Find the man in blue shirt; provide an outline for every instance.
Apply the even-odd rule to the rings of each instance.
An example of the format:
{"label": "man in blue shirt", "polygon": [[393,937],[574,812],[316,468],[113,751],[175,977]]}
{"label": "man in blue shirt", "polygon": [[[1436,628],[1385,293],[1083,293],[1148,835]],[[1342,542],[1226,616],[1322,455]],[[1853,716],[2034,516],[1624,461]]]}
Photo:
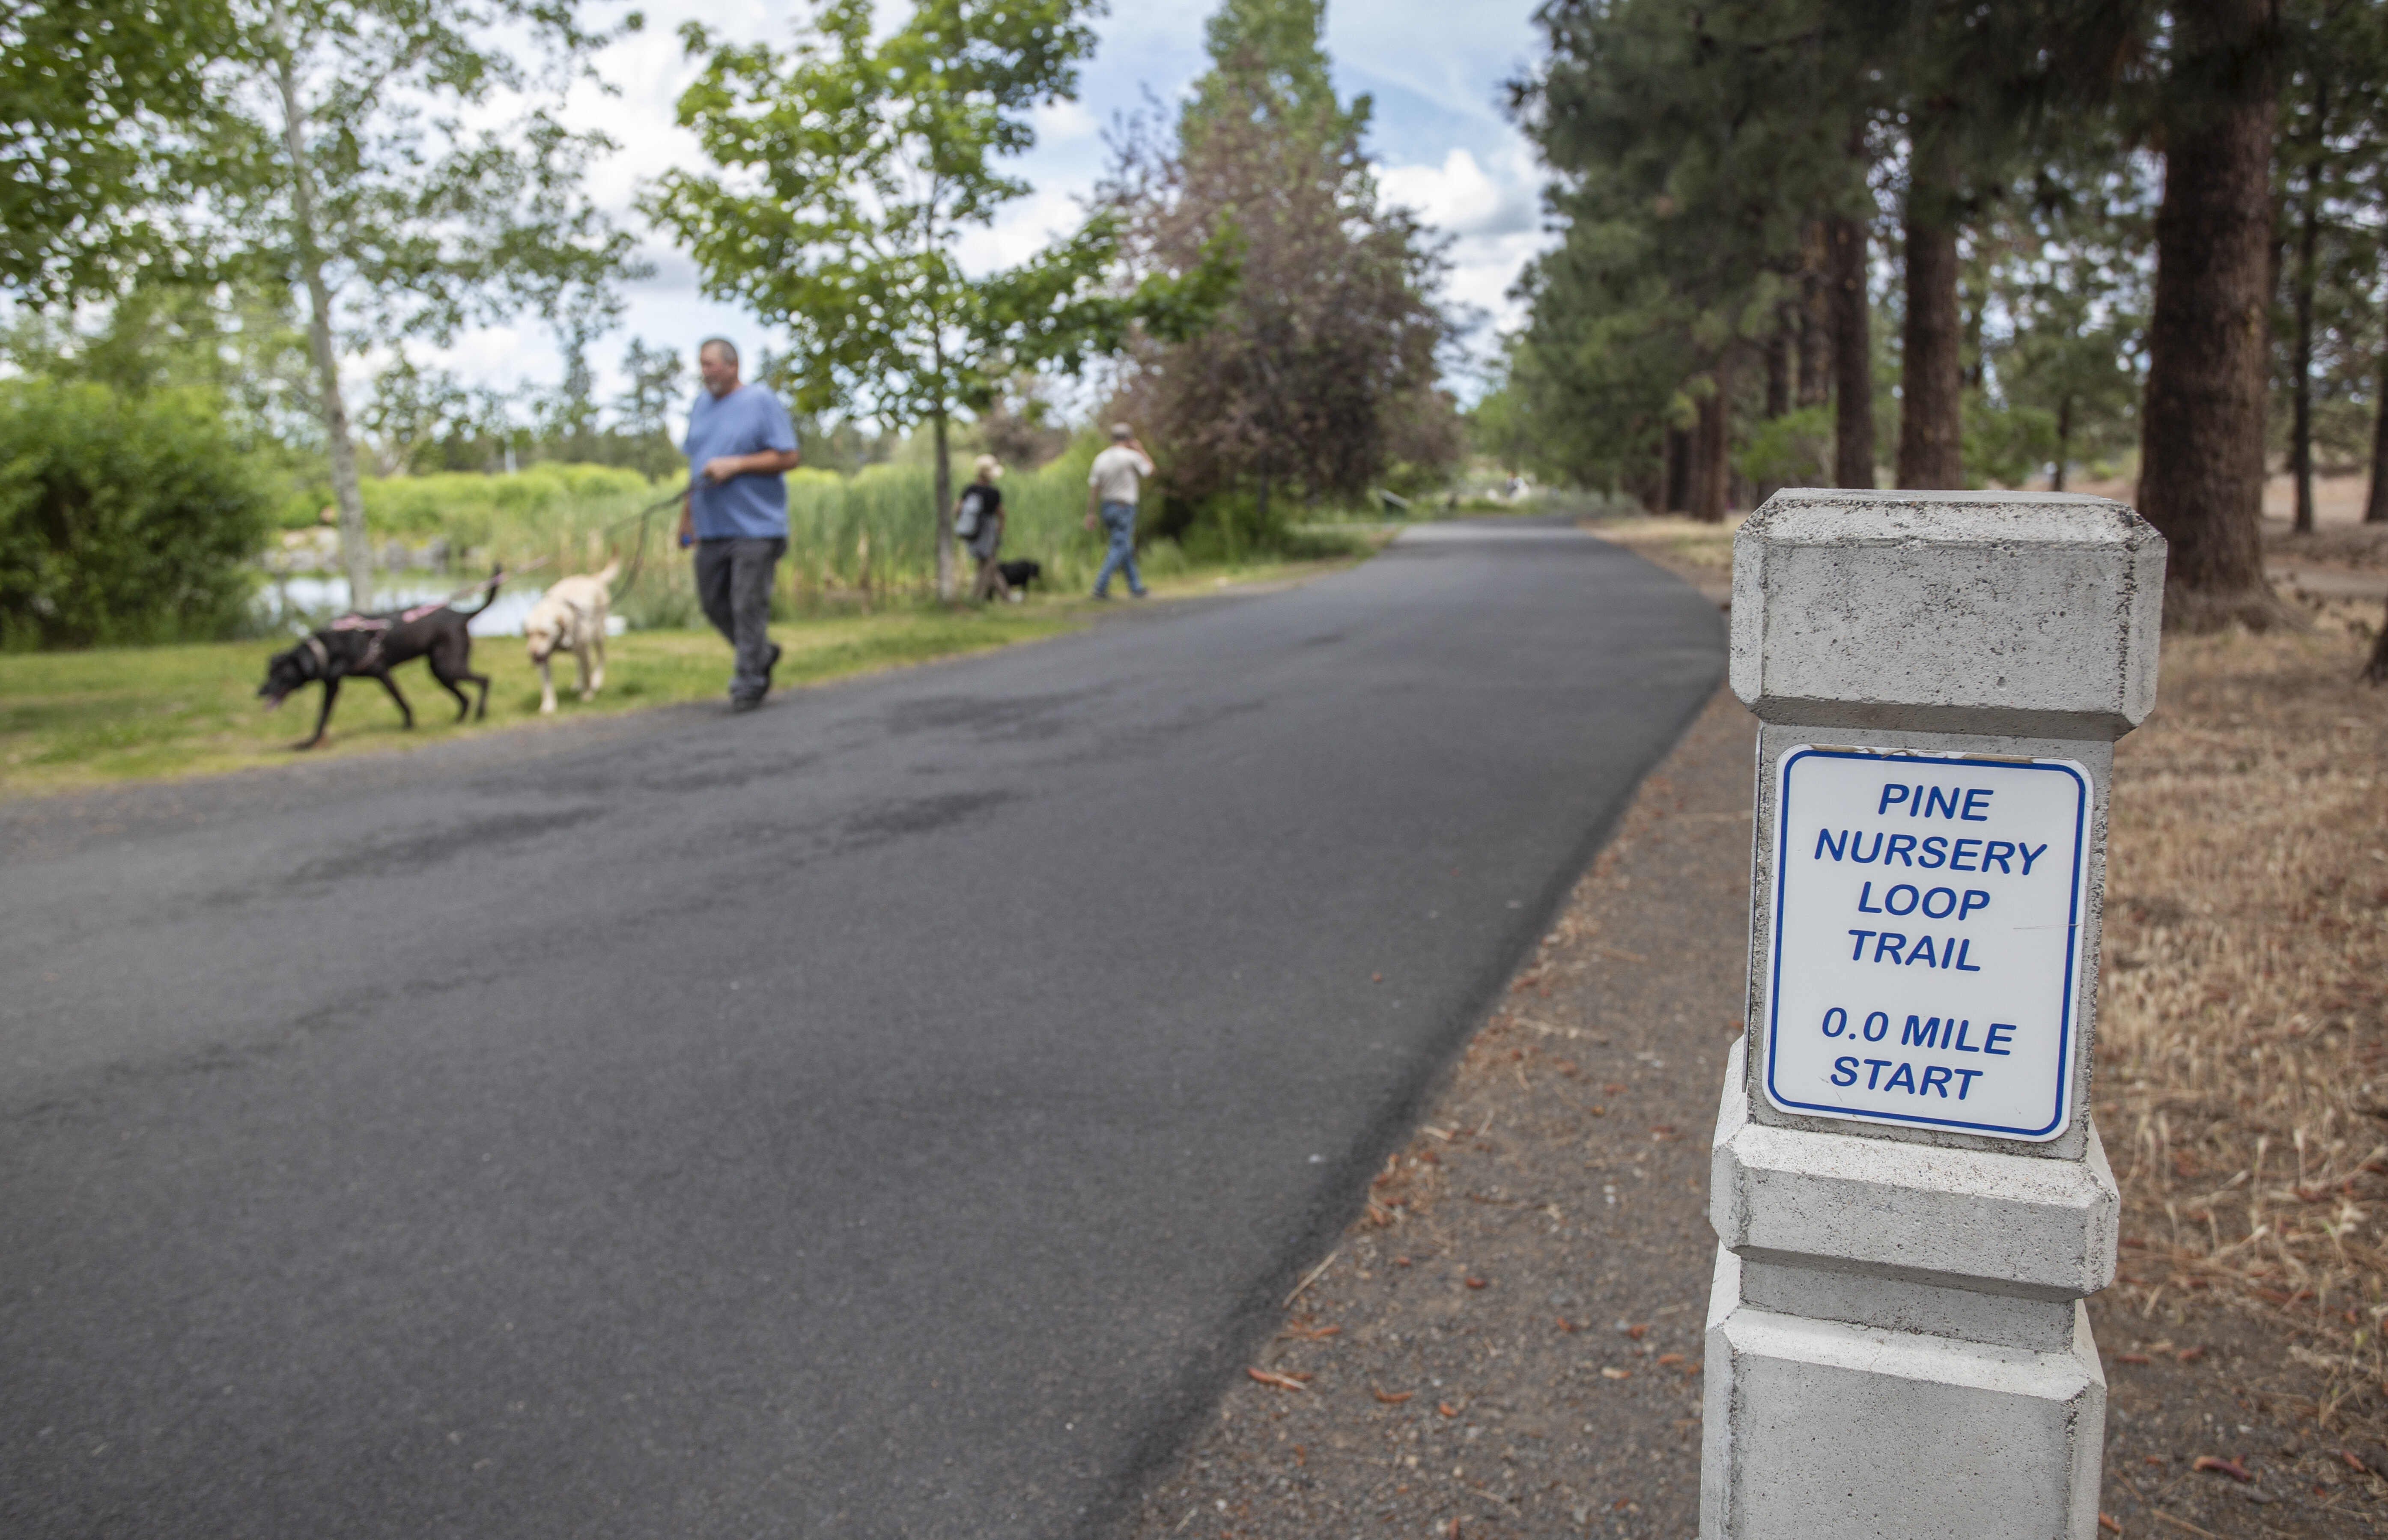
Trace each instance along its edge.
{"label": "man in blue shirt", "polygon": [[692,472],[680,526],[681,544],[695,543],[694,573],[704,613],[735,649],[730,693],[733,710],[749,711],[760,705],[781,650],[768,638],[768,605],[778,563],[788,544],[784,473],[800,463],[798,442],[785,407],[760,384],[741,384],[739,352],[728,340],[715,337],[701,343],[698,357],[704,390],[692,407],[684,447]]}

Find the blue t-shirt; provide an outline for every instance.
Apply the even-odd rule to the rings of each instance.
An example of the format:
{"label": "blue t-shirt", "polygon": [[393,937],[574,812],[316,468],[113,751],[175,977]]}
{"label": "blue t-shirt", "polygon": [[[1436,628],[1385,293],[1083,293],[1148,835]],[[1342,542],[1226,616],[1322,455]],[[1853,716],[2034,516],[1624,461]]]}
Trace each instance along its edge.
{"label": "blue t-shirt", "polygon": [[692,410],[684,447],[694,480],[692,505],[694,531],[699,539],[785,537],[788,533],[784,475],[743,474],[718,486],[701,480],[703,466],[714,457],[797,450],[798,441],[786,410],[771,392],[757,384],[744,383],[723,398],[701,390]]}

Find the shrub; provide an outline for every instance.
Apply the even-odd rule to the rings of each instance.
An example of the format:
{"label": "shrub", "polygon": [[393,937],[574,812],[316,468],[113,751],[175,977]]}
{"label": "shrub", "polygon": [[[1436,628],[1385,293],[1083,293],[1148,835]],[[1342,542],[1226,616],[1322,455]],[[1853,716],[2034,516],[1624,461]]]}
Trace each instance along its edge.
{"label": "shrub", "polygon": [[1962,453],[1968,487],[2018,487],[2047,465],[2058,451],[2054,414],[2045,409],[2029,406],[1994,406],[1983,400],[1980,392],[1968,391],[1962,402]]}
{"label": "shrub", "polygon": [[1830,407],[1811,405],[1758,424],[1749,429],[1747,444],[1734,458],[1734,468],[1750,480],[1760,485],[1827,486],[1833,483],[1834,423]]}
{"label": "shrub", "polygon": [[98,644],[133,644],[224,637],[239,630],[256,579],[248,565],[266,535],[270,491],[226,426],[210,392],[163,388],[133,396],[99,385],[36,379],[0,382],[0,646],[13,650]]}

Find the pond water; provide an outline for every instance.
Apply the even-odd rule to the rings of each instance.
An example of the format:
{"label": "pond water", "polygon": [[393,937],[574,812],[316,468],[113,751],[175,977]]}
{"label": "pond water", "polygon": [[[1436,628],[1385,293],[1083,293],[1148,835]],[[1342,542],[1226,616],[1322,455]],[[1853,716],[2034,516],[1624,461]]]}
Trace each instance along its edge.
{"label": "pond water", "polygon": [[[344,576],[295,575],[268,583],[257,595],[253,605],[260,618],[273,628],[300,633],[349,608],[349,584]],[[522,585],[502,591],[487,609],[474,615],[467,627],[473,636],[520,636],[527,615],[544,590]],[[375,583],[375,597],[378,608],[397,608],[440,600],[454,594],[461,584],[451,579],[412,578]],[[621,616],[608,617],[607,634],[622,635],[628,625]],[[462,603],[475,602],[469,593]]]}

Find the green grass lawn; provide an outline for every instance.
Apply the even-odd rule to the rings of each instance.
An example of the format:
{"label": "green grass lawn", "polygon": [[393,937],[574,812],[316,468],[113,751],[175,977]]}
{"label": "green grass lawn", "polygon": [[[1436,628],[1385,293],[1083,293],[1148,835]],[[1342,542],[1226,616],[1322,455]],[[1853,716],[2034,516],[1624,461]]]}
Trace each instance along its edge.
{"label": "green grass lawn", "polygon": [[[293,761],[291,746],[311,732],[321,692],[311,685],[269,714],[255,695],[267,659],[285,641],[0,655],[0,799],[39,795],[130,780],[172,778]],[[771,635],[785,650],[775,681],[792,686],[992,648],[1074,629],[1099,606],[1081,596],[1062,596],[1025,604],[955,608],[903,602],[866,614],[818,614],[773,623]],[[492,678],[486,722],[456,724],[453,701],[418,661],[393,673],[414,709],[417,726],[408,732],[388,695],[371,679],[346,681],[326,738],[307,758],[400,749],[538,722],[539,681],[519,638],[481,638],[474,645],[474,668]],[[729,647],[711,630],[643,630],[610,640],[606,684],[594,703],[577,700],[577,666],[567,655],[553,662],[560,720],[685,701],[725,699],[730,663]],[[1209,567],[1153,584],[1162,599],[1213,592],[1218,587],[1302,579],[1350,564],[1340,560]]]}
{"label": "green grass lawn", "polygon": [[[311,731],[321,692],[311,685],[269,714],[255,695],[267,657],[285,643],[252,642],[84,652],[0,655],[0,798],[66,790],[108,782],[207,773],[292,760],[290,746]],[[772,635],[786,650],[774,678],[789,686],[975,651],[1066,630],[1077,623],[1072,605],[1002,605],[954,611],[911,606],[868,615],[810,617],[773,624]],[[481,638],[474,645],[474,668],[491,677],[487,722],[455,724],[453,701],[418,661],[392,675],[414,708],[417,728],[407,732],[394,703],[372,679],[345,682],[324,743],[310,756],[348,755],[409,747],[538,721],[539,681],[518,638]],[[560,707],[553,720],[725,695],[730,661],[728,645],[710,630],[636,631],[610,640],[605,687],[592,704],[577,699],[577,666],[567,655],[553,664]]]}

